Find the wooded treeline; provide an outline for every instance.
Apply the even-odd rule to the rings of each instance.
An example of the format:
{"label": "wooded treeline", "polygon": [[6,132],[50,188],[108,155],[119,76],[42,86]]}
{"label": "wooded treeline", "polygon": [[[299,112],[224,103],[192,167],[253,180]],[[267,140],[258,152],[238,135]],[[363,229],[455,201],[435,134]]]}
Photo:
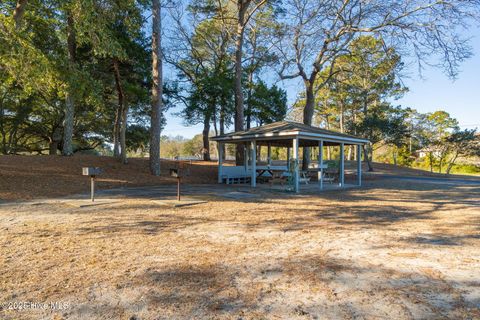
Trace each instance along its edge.
{"label": "wooded treeline", "polygon": [[[157,0],[18,0],[1,2],[0,7],[0,141],[2,154],[41,153],[70,155],[74,152],[108,148],[122,162],[127,163],[127,152],[139,151],[150,153],[152,174],[159,174],[160,128],[169,121],[167,109],[174,106],[186,125],[203,124],[201,155],[206,160],[210,159],[209,135],[241,130],[290,117],[304,123],[367,137],[373,142],[366,152],[371,160],[374,150],[384,145],[393,146],[395,162],[419,149],[430,150],[432,167],[436,155],[441,168],[462,154],[466,142],[470,151],[478,142],[474,131],[460,130],[448,114],[438,113],[423,115],[411,109],[394,106],[393,101],[407,91],[400,81],[405,60],[416,63],[421,67],[426,64],[442,68],[449,77],[456,77],[460,63],[472,54],[462,31],[479,20],[480,0],[429,1],[425,0],[390,1],[306,0],[198,0],[161,2]],[[297,78],[300,85],[295,103],[289,109],[283,80],[291,84]],[[243,162],[242,149],[237,149],[237,163]],[[163,68],[168,68],[171,78],[163,77]],[[308,150],[304,154],[305,165],[310,157]]]}

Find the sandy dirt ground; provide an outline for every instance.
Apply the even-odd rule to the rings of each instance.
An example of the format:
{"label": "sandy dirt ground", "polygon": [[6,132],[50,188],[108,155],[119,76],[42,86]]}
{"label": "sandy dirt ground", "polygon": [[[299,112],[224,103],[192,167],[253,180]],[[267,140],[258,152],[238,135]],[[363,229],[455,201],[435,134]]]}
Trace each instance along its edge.
{"label": "sandy dirt ground", "polygon": [[209,197],[209,203],[183,208],[162,207],[146,199],[130,199],[104,206],[80,208],[70,207],[63,203],[37,204],[19,203],[3,204],[0,209],[0,319],[352,319],[480,319],[480,186],[446,186],[398,181],[379,180],[367,182],[366,188],[297,196],[263,192],[256,197],[239,200]]}

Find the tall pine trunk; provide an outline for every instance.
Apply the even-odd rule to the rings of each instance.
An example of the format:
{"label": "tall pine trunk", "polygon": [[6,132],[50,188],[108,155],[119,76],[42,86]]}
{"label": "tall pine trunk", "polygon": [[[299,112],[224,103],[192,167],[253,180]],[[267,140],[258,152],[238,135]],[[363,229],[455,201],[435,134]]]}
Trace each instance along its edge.
{"label": "tall pine trunk", "polygon": [[248,75],[248,83],[247,100],[247,113],[246,126],[247,130],[251,128],[252,112],[252,108],[251,103],[252,93],[253,75],[253,71],[250,71]]}
{"label": "tall pine trunk", "polygon": [[[313,81],[306,80],[304,81],[305,87],[305,93],[306,101],[305,106],[303,112],[303,123],[311,126],[313,118],[314,112],[314,108],[315,102],[313,86]],[[308,170],[310,159],[310,148],[306,147],[302,150],[304,150],[303,155],[302,170]]]}
{"label": "tall pine trunk", "polygon": [[119,158],[120,156],[120,137],[121,117],[121,107],[117,104],[115,115],[113,131],[113,153],[115,158]]}
{"label": "tall pine trunk", "polygon": [[150,149],[149,158],[151,175],[160,176],[160,145],[161,123],[162,101],[162,63],[161,40],[161,11],[160,0],[152,0],[152,12],[153,16],[152,27],[152,78],[153,82],[152,87],[152,104],[151,117],[150,140]]}
{"label": "tall pine trunk", "polygon": [[[367,146],[365,144],[363,147],[365,155],[364,156],[367,162],[368,170],[370,172],[374,171],[372,164],[373,158],[373,147],[371,144]],[[367,119],[368,113],[368,92],[364,91],[362,95],[363,97],[363,107],[364,119]],[[370,133],[370,137],[372,135],[371,131]]]}
{"label": "tall pine trunk", "polygon": [[[225,132],[225,103],[226,105],[225,101],[220,107],[220,112],[219,127],[220,135],[223,135]],[[222,161],[223,160],[226,159],[226,151],[225,144],[221,144],[221,153],[223,157]]]}
{"label": "tall pine trunk", "polygon": [[128,108],[125,104],[122,110],[122,120],[121,124],[120,137],[121,161],[124,165],[128,163],[127,157],[126,138],[127,125],[128,109]]}
{"label": "tall pine trunk", "polygon": [[[113,63],[114,75],[118,98],[118,104],[115,122],[115,134],[117,135],[114,139],[114,156],[116,152],[116,157],[120,157],[121,162],[125,164],[127,163],[126,138],[128,108],[125,102],[125,97],[121,81],[119,62],[117,59],[113,59]],[[118,145],[120,145],[120,155],[118,152]]]}
{"label": "tall pine trunk", "polygon": [[[235,98],[235,119],[234,123],[235,131],[244,131],[244,100],[242,84],[242,77],[243,73],[242,62],[242,58],[244,37],[245,19],[245,15],[248,5],[243,0],[239,0],[237,5],[238,9],[238,16],[235,45],[235,80],[234,84]],[[244,159],[244,150],[242,145],[238,144],[236,148],[236,165],[243,165]]]}
{"label": "tall pine trunk", "polygon": [[345,132],[344,123],[345,121],[344,103],[343,101],[339,101],[340,107],[340,132],[343,133]]}
{"label": "tall pine trunk", "polygon": [[15,28],[17,31],[22,27],[22,23],[26,5],[28,1],[26,0],[18,0],[16,4],[16,5],[15,9],[13,13],[13,17],[15,24]]}
{"label": "tall pine trunk", "polygon": [[[62,155],[69,156],[73,154],[73,145],[72,141],[73,135],[74,118],[75,108],[75,104],[72,85],[70,84],[67,90],[65,108],[64,127],[63,138],[63,142]],[[76,43],[74,25],[74,21],[71,13],[68,13],[67,22],[67,43],[68,49],[69,67],[71,71],[75,68],[76,56]]]}
{"label": "tall pine trunk", "polygon": [[206,113],[204,120],[204,125],[202,133],[203,149],[203,153],[202,151],[204,161],[210,161],[210,153],[209,142],[210,122],[210,115]]}

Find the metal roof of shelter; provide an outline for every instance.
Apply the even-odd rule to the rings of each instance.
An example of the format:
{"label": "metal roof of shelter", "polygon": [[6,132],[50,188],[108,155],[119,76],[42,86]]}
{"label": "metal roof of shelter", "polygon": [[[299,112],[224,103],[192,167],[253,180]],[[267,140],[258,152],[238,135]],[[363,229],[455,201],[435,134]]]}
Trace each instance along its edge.
{"label": "metal roof of shelter", "polygon": [[369,140],[355,136],[332,131],[292,121],[281,121],[252,128],[244,131],[239,131],[213,137],[210,140],[226,143],[243,143],[255,140],[258,145],[266,145],[291,147],[291,139],[298,138],[300,147],[318,146],[318,141],[324,141],[324,146],[333,145],[338,145],[342,143],[346,145],[356,145],[369,143]]}

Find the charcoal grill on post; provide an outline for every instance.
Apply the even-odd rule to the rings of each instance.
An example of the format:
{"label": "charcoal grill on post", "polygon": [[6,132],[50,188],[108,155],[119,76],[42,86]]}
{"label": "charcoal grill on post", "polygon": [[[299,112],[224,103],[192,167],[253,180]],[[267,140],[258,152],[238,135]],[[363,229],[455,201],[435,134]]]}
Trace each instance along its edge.
{"label": "charcoal grill on post", "polygon": [[189,175],[189,163],[187,162],[177,160],[176,162],[175,160],[175,167],[170,169],[170,175],[171,177],[175,177],[177,180],[177,201],[181,201],[181,194],[180,190],[181,178]]}
{"label": "charcoal grill on post", "polygon": [[94,198],[95,188],[95,180],[96,176],[101,174],[101,169],[98,167],[83,167],[82,170],[82,175],[86,176],[90,176],[91,180],[91,201],[94,202],[95,196]]}

